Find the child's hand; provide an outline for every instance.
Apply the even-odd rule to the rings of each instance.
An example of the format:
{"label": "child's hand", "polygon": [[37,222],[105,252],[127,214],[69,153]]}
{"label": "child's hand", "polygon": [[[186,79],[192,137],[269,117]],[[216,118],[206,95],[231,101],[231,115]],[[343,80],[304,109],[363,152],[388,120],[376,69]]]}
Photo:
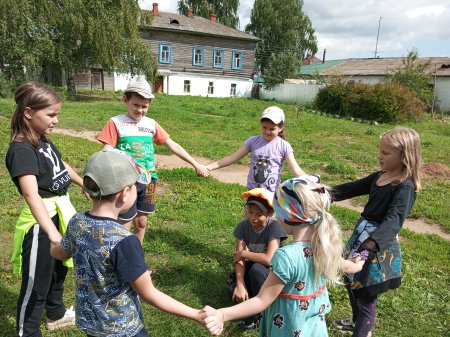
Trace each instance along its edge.
{"label": "child's hand", "polygon": [[220,309],[218,310],[215,309],[209,306],[205,306],[201,312],[203,319],[202,323],[203,323],[208,332],[212,335],[216,336],[220,335],[223,331],[223,327],[224,327],[223,321],[224,319],[223,314]]}
{"label": "child's hand", "polygon": [[243,256],[243,255],[245,251],[246,250],[240,250],[242,251],[235,252],[233,255],[233,263],[235,264],[245,259]]}
{"label": "child's hand", "polygon": [[200,164],[199,164],[195,167],[197,176],[206,177],[208,177],[210,175],[210,171],[207,166]]}
{"label": "child's hand", "polygon": [[249,298],[248,292],[244,284],[238,283],[234,289],[232,297],[233,302],[239,303],[242,302],[247,301]]}

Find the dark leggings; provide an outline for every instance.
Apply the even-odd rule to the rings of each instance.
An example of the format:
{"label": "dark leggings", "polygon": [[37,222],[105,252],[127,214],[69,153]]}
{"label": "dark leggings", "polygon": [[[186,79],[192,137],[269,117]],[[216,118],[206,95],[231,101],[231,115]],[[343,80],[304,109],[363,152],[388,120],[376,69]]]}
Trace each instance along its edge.
{"label": "dark leggings", "polygon": [[352,309],[352,317],[355,327],[352,337],[367,337],[369,333],[372,329],[374,325],[376,316],[376,309],[377,295],[373,296],[369,296],[358,298],[355,297],[353,292],[350,286],[348,279],[345,279],[345,285],[349,295],[350,302]]}

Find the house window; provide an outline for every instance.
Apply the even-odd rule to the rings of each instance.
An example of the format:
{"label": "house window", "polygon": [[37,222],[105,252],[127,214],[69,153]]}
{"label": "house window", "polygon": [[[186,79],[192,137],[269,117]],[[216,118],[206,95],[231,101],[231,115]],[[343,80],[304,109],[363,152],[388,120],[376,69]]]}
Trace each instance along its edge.
{"label": "house window", "polygon": [[184,80],[184,93],[190,93],[190,80]]}
{"label": "house window", "polygon": [[171,62],[171,45],[167,44],[160,44],[159,47],[159,63],[168,64],[172,63]]}
{"label": "house window", "polygon": [[230,92],[230,96],[234,97],[235,95],[236,97],[236,84],[232,83],[231,85]]}
{"label": "house window", "polygon": [[209,82],[208,89],[208,95],[210,95],[214,94],[214,84],[213,82]]}
{"label": "house window", "polygon": [[242,69],[243,61],[243,52],[236,51],[232,51],[232,69],[236,70],[240,70]]}
{"label": "house window", "polygon": [[193,55],[192,64],[195,66],[203,66],[204,54],[204,49],[202,48],[198,48],[194,47],[193,50]]}
{"label": "house window", "polygon": [[224,50],[220,49],[214,49],[213,56],[213,67],[218,68],[223,68],[224,62]]}

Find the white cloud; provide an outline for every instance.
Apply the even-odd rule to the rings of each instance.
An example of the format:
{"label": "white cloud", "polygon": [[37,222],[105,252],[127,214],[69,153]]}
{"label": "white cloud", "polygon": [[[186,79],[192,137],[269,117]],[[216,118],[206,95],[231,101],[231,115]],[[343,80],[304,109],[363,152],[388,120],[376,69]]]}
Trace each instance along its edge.
{"label": "white cloud", "polygon": [[[333,59],[359,57],[373,57],[375,48],[379,18],[382,17],[378,45],[379,57],[403,56],[414,47],[418,48],[420,56],[450,56],[450,2],[446,0],[322,0],[304,0],[304,10],[310,18],[317,34],[319,50],[317,57],[322,58],[323,49],[327,48],[327,59]],[[254,0],[240,0],[238,11],[240,19],[240,29],[244,30],[249,21]],[[159,0],[159,7],[159,11],[176,12],[177,6],[177,0]],[[141,6],[151,10],[152,3],[158,0],[142,2]]]}

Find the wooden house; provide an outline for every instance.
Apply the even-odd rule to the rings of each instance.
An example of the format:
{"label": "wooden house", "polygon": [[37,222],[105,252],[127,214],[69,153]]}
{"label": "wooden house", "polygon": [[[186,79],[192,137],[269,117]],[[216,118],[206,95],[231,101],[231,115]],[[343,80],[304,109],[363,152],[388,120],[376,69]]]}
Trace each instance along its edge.
{"label": "wooden house", "polygon": [[142,28],[141,36],[149,46],[156,58],[158,65],[158,77],[154,86],[154,91],[168,94],[183,95],[195,95],[219,97],[239,96],[250,97],[252,89],[254,68],[255,48],[259,39],[247,33],[228,27],[217,22],[216,15],[211,14],[209,19],[193,15],[191,8],[186,14],[167,13],[158,11],[158,4],[154,2],[152,11],[153,19],[152,23]]}

